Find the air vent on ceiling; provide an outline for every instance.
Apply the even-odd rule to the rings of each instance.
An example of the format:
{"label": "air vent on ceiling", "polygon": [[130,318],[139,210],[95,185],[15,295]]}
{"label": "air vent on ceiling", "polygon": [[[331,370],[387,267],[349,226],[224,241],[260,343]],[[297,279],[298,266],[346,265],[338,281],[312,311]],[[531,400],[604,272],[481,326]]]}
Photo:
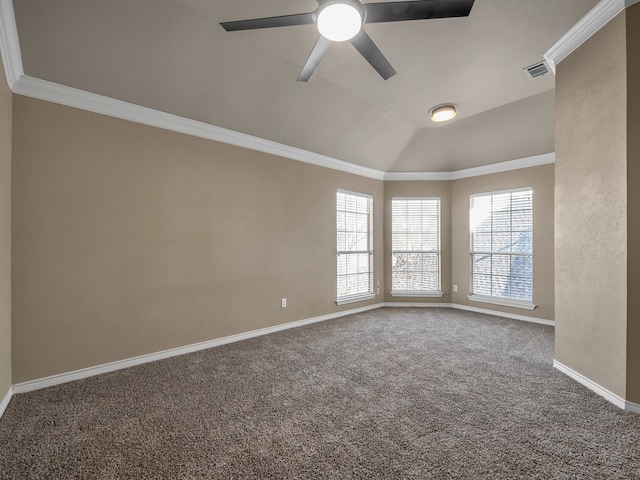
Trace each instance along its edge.
{"label": "air vent on ceiling", "polygon": [[538,77],[544,76],[550,72],[550,70],[546,62],[547,61],[544,61],[534,64],[523,69],[525,73],[530,79],[534,79]]}

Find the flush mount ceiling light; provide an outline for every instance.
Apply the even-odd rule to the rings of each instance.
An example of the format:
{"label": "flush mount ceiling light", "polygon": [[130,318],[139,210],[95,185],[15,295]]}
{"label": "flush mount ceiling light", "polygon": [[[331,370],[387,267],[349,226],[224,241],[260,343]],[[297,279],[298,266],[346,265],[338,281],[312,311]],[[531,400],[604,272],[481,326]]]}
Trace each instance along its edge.
{"label": "flush mount ceiling light", "polygon": [[431,120],[435,122],[444,122],[453,119],[457,113],[456,106],[449,104],[434,107],[430,112]]}
{"label": "flush mount ceiling light", "polygon": [[326,3],[319,9],[317,19],[317,27],[321,35],[328,40],[339,42],[350,40],[358,34],[362,26],[361,6],[359,2],[344,1],[330,2]]}

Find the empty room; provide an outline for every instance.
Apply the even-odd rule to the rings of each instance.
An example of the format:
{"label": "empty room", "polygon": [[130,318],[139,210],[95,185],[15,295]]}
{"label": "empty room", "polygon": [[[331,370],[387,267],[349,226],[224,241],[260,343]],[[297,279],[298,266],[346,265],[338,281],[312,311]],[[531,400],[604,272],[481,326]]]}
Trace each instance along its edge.
{"label": "empty room", "polygon": [[389,479],[640,478],[640,296],[640,253],[629,247],[640,243],[640,127],[640,0],[0,0],[0,313],[0,479]]}

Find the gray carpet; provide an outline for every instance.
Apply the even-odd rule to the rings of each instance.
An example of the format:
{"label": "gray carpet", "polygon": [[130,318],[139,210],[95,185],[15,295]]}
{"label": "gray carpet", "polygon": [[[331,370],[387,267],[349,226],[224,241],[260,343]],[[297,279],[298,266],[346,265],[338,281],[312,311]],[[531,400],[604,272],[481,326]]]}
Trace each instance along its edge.
{"label": "gray carpet", "polygon": [[553,328],[448,309],[380,309],[124,370],[14,397],[0,423],[0,479],[220,479],[333,478],[420,479],[430,478],[554,478],[640,478],[640,416],[621,411],[552,368]]}

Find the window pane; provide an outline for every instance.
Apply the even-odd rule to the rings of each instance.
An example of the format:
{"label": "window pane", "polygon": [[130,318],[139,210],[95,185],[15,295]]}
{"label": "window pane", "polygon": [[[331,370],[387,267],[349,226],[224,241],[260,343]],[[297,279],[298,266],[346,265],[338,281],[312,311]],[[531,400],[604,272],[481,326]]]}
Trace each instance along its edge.
{"label": "window pane", "polygon": [[532,256],[523,256],[513,255],[511,258],[511,263],[510,274],[514,276],[523,277],[532,277]]}
{"label": "window pane", "polygon": [[472,263],[472,293],[519,300],[531,301],[533,286],[533,214],[532,189],[528,188],[519,191],[490,193],[471,196],[470,223]]}
{"label": "window pane", "polygon": [[429,250],[434,251],[438,250],[438,235],[434,233],[430,233],[428,234],[422,234],[422,244],[421,248],[424,252],[424,250],[429,251]]}
{"label": "window pane", "polygon": [[407,234],[407,250],[414,251],[420,251],[422,248],[422,235],[420,234],[415,234],[409,233],[411,234]]}
{"label": "window pane", "polygon": [[358,233],[357,236],[357,240],[355,250],[360,251],[364,251],[368,250],[368,235],[365,231],[365,233]]}
{"label": "window pane", "polygon": [[423,217],[422,228],[422,232],[427,233],[437,232],[439,229],[439,217],[437,216],[430,215]]}
{"label": "window pane", "polygon": [[424,272],[422,275],[422,283],[425,290],[431,291],[438,290],[438,276],[437,272]]}
{"label": "window pane", "polygon": [[417,291],[424,290],[422,283],[422,276],[421,272],[410,271],[407,272],[408,284],[408,290],[413,291]]}
{"label": "window pane", "polygon": [[492,228],[494,233],[499,232],[509,232],[511,223],[510,211],[499,211],[493,213],[492,220]]}
{"label": "window pane", "polygon": [[502,255],[492,255],[491,264],[491,273],[494,275],[505,276],[509,276],[510,266],[510,256]]}
{"label": "window pane", "polygon": [[519,211],[514,211],[512,214],[512,230],[520,232],[521,231],[531,231],[532,227],[532,210],[521,210]]}
{"label": "window pane", "polygon": [[479,255],[473,255],[473,272],[484,275],[491,275],[491,254],[481,254]]}
{"label": "window pane", "polygon": [[372,198],[364,195],[350,194],[346,192],[338,192],[336,196],[336,215],[337,237],[337,295],[338,299],[345,297],[362,294],[373,293],[372,240]]}
{"label": "window pane", "polygon": [[346,254],[347,262],[347,274],[351,274],[358,273],[358,256],[355,254]]}
{"label": "window pane", "polygon": [[486,275],[474,274],[472,282],[472,290],[474,294],[484,295],[491,296],[491,275]]}
{"label": "window pane", "polygon": [[406,251],[407,247],[406,234],[402,233],[394,233],[396,232],[392,233],[392,250],[395,251],[399,250],[402,251]]}
{"label": "window pane", "polygon": [[363,254],[357,254],[357,263],[358,267],[357,269],[357,273],[361,274],[368,273],[369,271],[369,256],[368,252]]}
{"label": "window pane", "polygon": [[346,207],[346,211],[354,213],[357,212],[357,196],[345,194]]}
{"label": "window pane", "polygon": [[488,233],[473,233],[473,251],[491,252],[492,243],[492,236],[490,232]]}
{"label": "window pane", "polygon": [[529,231],[524,232],[512,232],[511,251],[515,253],[532,253],[532,233],[533,232]]}
{"label": "window pane", "polygon": [[494,232],[492,238],[492,247],[490,250],[494,252],[509,252],[511,248],[511,232]]}
{"label": "window pane", "polygon": [[440,198],[392,198],[392,290],[419,291],[437,291],[441,288],[439,284],[440,210]]}
{"label": "window pane", "polygon": [[337,294],[338,298],[343,297],[347,295],[346,280],[346,276],[338,276],[337,281]]}
{"label": "window pane", "polygon": [[392,272],[392,284],[394,290],[408,290],[407,283],[407,276],[405,272]]}
{"label": "window pane", "polygon": [[347,255],[339,255],[337,261],[337,273],[339,276],[344,275],[347,273]]}
{"label": "window pane", "polygon": [[426,271],[435,272],[437,273],[439,269],[438,254],[423,254],[423,269]]}
{"label": "window pane", "polygon": [[494,274],[491,278],[491,295],[497,297],[510,298],[509,289],[509,277],[505,276],[498,276]]}

